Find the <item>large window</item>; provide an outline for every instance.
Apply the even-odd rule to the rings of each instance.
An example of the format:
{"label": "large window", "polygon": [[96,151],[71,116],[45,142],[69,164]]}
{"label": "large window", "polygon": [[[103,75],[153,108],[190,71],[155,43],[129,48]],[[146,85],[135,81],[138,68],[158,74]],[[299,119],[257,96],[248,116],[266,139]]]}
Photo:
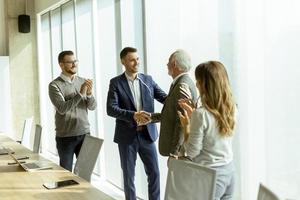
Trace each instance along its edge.
{"label": "large window", "polygon": [[[92,1],[77,1],[76,5],[74,1],[69,1],[42,14],[41,17],[40,50],[39,54],[42,59],[40,61],[40,76],[44,78],[41,81],[41,120],[44,128],[44,132],[49,134],[43,136],[43,152],[51,155],[57,158],[57,154],[55,140],[54,115],[54,110],[48,96],[48,84],[54,79],[60,75],[61,71],[57,58],[59,53],[63,50],[72,50],[80,61],[79,66],[78,75],[86,78],[95,79],[95,70],[93,45],[94,43],[93,37],[92,16]],[[91,134],[96,136],[100,135],[97,129],[97,115],[95,111],[89,112],[89,118],[91,126]],[[94,172],[100,173],[100,168],[96,167]],[[94,94],[96,97],[96,85],[94,88]]]}
{"label": "large window", "polygon": [[[95,84],[95,93],[98,103],[97,112],[89,112],[89,119],[91,126],[91,134],[104,138],[105,142],[101,152],[101,158],[104,162],[98,162],[95,168],[95,172],[101,175],[119,188],[123,187],[122,173],[119,162],[119,157],[117,146],[113,141],[114,127],[115,124],[114,119],[106,115],[106,97],[110,78],[124,72],[119,60],[119,52],[125,46],[132,46],[137,47],[142,61],[141,68],[141,72],[146,70],[144,31],[143,1],[124,1],[116,2],[112,0],[102,1],[80,0],[66,2],[42,14],[41,19],[41,39],[40,45],[42,61],[47,63],[48,71],[42,71],[41,76],[47,77],[41,90],[43,98],[41,105],[47,105],[47,109],[42,109],[42,121],[50,134],[44,137],[46,140],[43,151],[55,156],[56,152],[54,136],[55,136],[54,123],[53,124],[54,112],[47,116],[48,110],[53,111],[53,107],[50,102],[47,94],[49,82],[60,74],[60,69],[57,62],[57,56],[60,51],[65,50],[73,50],[76,54],[79,61],[78,75],[87,78],[93,79]],[[142,198],[147,198],[147,181],[142,163],[138,158],[136,173],[136,182],[137,194]]]}
{"label": "large window", "polygon": [[[98,84],[104,89],[100,91],[99,99],[102,99],[102,105],[103,112],[101,113],[103,121],[102,126],[98,128],[103,130],[105,137],[105,163],[106,179],[118,187],[123,189],[123,184],[122,173],[119,160],[119,154],[117,144],[113,142],[115,122],[116,120],[106,115],[106,101],[109,84],[110,79],[123,72],[123,68],[120,63],[119,53],[123,47],[128,46],[137,47],[142,63],[139,71],[143,72],[146,68],[145,59],[144,42],[143,3],[143,1],[134,1],[136,0],[123,1],[105,0],[107,1],[97,0],[98,5],[97,8],[98,13],[97,17],[98,37],[99,43],[97,44],[100,56],[99,61],[99,67],[97,75],[97,80],[102,81]],[[147,179],[144,171],[144,167],[140,159],[138,158],[136,166],[136,190],[137,194],[140,198],[147,199]]]}
{"label": "large window", "polygon": [[52,78],[58,77],[61,71],[59,67],[58,66],[57,55],[61,52],[62,48],[62,43],[61,18],[61,7],[59,7],[54,10],[50,11],[50,39],[51,43],[52,69],[53,75],[52,73]]}
{"label": "large window", "polygon": [[[79,76],[93,79],[95,84],[95,93],[98,103],[97,112],[90,112],[91,133],[105,139],[104,147],[101,151],[100,160],[94,171],[118,187],[122,189],[122,174],[117,146],[113,141],[115,121],[106,115],[106,99],[110,79],[123,72],[119,57],[120,50],[126,46],[133,46],[138,48],[142,62],[140,71],[152,75],[155,81],[166,91],[173,79],[167,75],[166,64],[171,53],[180,48],[187,50],[191,55],[194,67],[200,63],[209,60],[220,60],[227,68],[239,111],[239,121],[234,142],[234,150],[236,170],[236,200],[248,200],[256,198],[259,181],[263,182],[284,197],[292,199],[300,198],[298,187],[300,183],[298,144],[300,140],[297,122],[299,95],[299,62],[297,54],[300,45],[298,37],[300,30],[299,15],[297,9],[300,5],[297,1],[267,0],[231,0],[227,1],[217,0],[163,0],[119,0],[72,0],[41,13],[40,49],[41,105],[42,126],[47,128],[42,150],[56,155],[52,107],[48,97],[48,83],[60,74],[60,69],[57,63],[57,55],[63,48],[75,51],[79,60]],[[138,159],[136,169],[136,182],[137,196],[147,200],[147,182],[142,162]],[[159,156],[159,162],[161,174],[161,191],[163,199],[167,171],[166,158]],[[163,105],[156,103],[156,111],[159,112]],[[193,78],[193,68],[190,73]]]}
{"label": "large window", "polygon": [[65,50],[72,50],[75,52],[77,52],[75,38],[75,28],[74,7],[74,3],[73,1],[69,1],[61,6],[62,22],[61,24],[62,28],[62,49]]}
{"label": "large window", "polygon": [[[40,66],[39,74],[40,78],[40,92],[44,92],[40,95],[41,109],[41,123],[43,126],[43,132],[49,134],[42,134],[42,151],[51,153],[52,155],[56,155],[56,149],[52,147],[56,147],[55,140],[55,132],[53,128],[54,124],[54,110],[52,105],[47,95],[48,84],[53,80],[54,74],[59,74],[58,69],[59,68],[56,64],[58,59],[54,59],[55,57],[52,53],[51,31],[50,20],[50,12],[41,15],[41,34],[40,38],[41,38],[40,42],[43,47],[39,53],[42,66]],[[53,63],[54,65],[56,69],[53,68]],[[47,140],[49,142],[43,142]]]}

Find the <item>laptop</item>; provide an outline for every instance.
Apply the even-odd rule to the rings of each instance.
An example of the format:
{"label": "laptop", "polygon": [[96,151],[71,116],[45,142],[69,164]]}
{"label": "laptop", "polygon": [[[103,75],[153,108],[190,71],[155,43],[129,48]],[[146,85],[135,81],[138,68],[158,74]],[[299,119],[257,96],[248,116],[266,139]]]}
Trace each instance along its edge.
{"label": "laptop", "polygon": [[38,162],[32,162],[24,163],[19,161],[14,155],[10,154],[9,154],[17,164],[19,164],[24,170],[29,172],[41,170],[47,169],[51,169],[52,167],[48,165],[44,165]]}

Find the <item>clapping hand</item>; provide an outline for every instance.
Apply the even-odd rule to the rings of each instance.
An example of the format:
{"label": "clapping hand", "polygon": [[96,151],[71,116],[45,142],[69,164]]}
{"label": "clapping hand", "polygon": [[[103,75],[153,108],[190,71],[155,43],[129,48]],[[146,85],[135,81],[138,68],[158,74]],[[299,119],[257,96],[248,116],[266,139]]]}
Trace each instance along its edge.
{"label": "clapping hand", "polygon": [[181,125],[183,128],[187,128],[189,126],[190,122],[190,117],[188,115],[186,110],[183,110],[183,114],[179,111],[177,111],[180,121]]}
{"label": "clapping hand", "polygon": [[81,86],[80,93],[83,95],[90,95],[92,94],[93,82],[91,79],[86,79],[85,81]]}
{"label": "clapping hand", "polygon": [[186,141],[188,138],[189,134],[189,130],[190,120],[192,113],[194,110],[195,109],[193,105],[191,100],[187,99],[180,99],[178,102],[178,103],[181,109],[182,107],[183,112],[177,111],[180,121],[182,128],[183,126],[184,132],[184,140]]}
{"label": "clapping hand", "polygon": [[91,95],[92,94],[93,82],[91,79],[87,79],[85,82],[87,87],[86,95],[87,93],[87,95]]}
{"label": "clapping hand", "polygon": [[193,105],[192,100],[188,99],[181,99],[177,101],[179,102],[178,103],[181,108],[186,111],[189,118],[191,117],[192,113],[195,109],[194,104]]}

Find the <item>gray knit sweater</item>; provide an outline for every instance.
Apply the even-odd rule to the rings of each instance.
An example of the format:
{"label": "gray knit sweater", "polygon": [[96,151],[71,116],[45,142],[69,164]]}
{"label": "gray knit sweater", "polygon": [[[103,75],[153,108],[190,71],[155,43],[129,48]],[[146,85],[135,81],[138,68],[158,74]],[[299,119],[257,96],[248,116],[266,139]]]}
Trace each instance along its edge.
{"label": "gray knit sweater", "polygon": [[58,77],[49,84],[49,96],[56,110],[55,117],[56,132],[56,136],[61,137],[66,137],[82,135],[90,132],[90,126],[88,120],[88,110],[94,110],[97,105],[95,98],[93,96],[87,97],[82,96],[79,92],[82,84],[84,83],[85,79],[77,76],[76,75],[71,83],[65,80],[61,77],[62,76]]}

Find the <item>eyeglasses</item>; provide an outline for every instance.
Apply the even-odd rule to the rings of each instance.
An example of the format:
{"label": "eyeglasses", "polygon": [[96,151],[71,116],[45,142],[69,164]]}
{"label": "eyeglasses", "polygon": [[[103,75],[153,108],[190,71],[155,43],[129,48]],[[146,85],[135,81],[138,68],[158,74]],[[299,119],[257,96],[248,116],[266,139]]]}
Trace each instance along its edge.
{"label": "eyeglasses", "polygon": [[79,62],[79,60],[76,60],[72,61],[68,61],[62,62],[68,64],[72,64],[77,65]]}

